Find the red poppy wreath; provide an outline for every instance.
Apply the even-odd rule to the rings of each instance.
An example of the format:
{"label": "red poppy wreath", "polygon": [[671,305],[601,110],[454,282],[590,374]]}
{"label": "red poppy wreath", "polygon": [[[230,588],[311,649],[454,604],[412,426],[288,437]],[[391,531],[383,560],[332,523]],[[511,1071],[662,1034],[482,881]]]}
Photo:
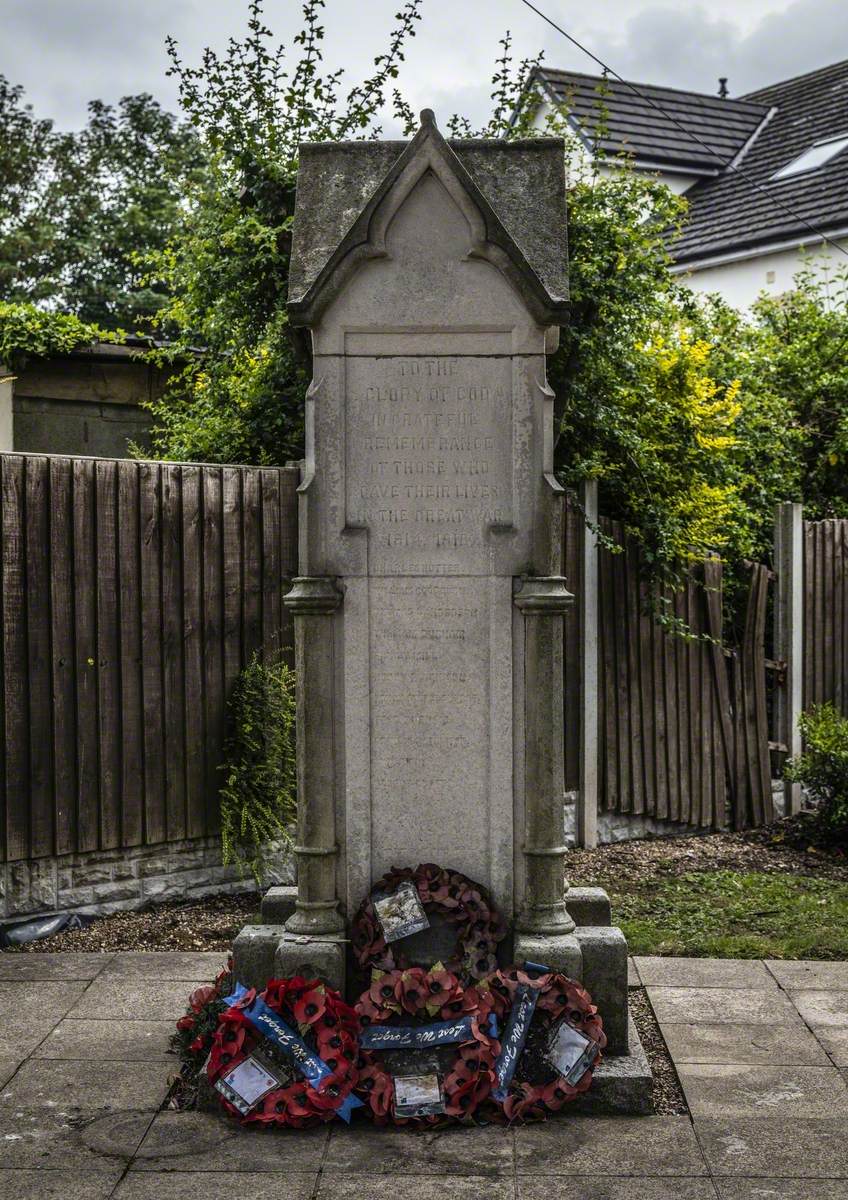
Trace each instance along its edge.
{"label": "red poppy wreath", "polygon": [[488,981],[493,1010],[501,1023],[501,1049],[495,1067],[496,1081],[486,1115],[496,1119],[498,1115],[492,1108],[497,1104],[501,1109],[501,1116],[510,1121],[543,1119],[588,1089],[606,1041],[601,1018],[588,993],[581,985],[542,966],[527,964],[495,972]]}
{"label": "red poppy wreath", "polygon": [[[497,966],[495,953],[498,942],[505,936],[505,925],[487,890],[458,872],[447,870],[433,864],[422,864],[413,870],[393,868],[376,883],[370,895],[360,906],[352,922],[351,937],[354,953],[361,967],[390,971],[411,966],[400,940],[389,941],[377,910],[382,898],[399,895],[406,888],[414,887],[424,913],[441,915],[449,924],[456,927],[457,939],[454,952],[446,963],[447,968],[464,981],[481,980]],[[419,928],[425,928],[428,922],[425,917]]]}
{"label": "red poppy wreath", "polygon": [[419,968],[373,973],[371,986],[361,996],[355,1008],[362,1024],[357,1090],[377,1124],[436,1125],[448,1119],[471,1121],[482,1102],[488,1097],[495,1083],[494,1066],[500,1047],[489,988],[464,987],[455,975],[438,963],[429,972]]}
{"label": "red poppy wreath", "polygon": [[237,986],[217,1024],[207,1065],[207,1078],[219,1094],[223,1109],[243,1122],[299,1128],[332,1120],[337,1115],[349,1121],[351,1109],[362,1104],[352,1094],[357,1077],[359,1023],[356,1014],[335,991],[316,980],[296,978],[271,980],[263,993]]}

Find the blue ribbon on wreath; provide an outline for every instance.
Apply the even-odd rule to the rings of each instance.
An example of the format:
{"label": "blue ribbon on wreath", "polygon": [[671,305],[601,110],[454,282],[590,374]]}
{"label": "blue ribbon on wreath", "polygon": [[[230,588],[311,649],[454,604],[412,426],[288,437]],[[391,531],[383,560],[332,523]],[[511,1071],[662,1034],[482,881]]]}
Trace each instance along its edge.
{"label": "blue ribbon on wreath", "polygon": [[[493,1098],[499,1102],[506,1100],[511,1082],[527,1037],[538,998],[538,990],[526,984],[519,984],[514,997],[501,1046],[501,1051],[495,1063],[495,1070],[498,1086],[492,1093]],[[525,962],[525,972],[535,974],[547,974],[550,969],[543,965]]]}
{"label": "blue ribbon on wreath", "polygon": [[[366,1050],[423,1049],[473,1040],[473,1016],[468,1015],[455,1021],[443,1021],[415,1026],[400,1026],[377,1024],[367,1026],[360,1035],[360,1046]],[[489,1032],[492,1037],[497,1037],[497,1026],[496,1019],[492,1013],[489,1019]]]}
{"label": "blue ribbon on wreath", "polygon": [[[240,1010],[259,1033],[263,1035],[293,1062],[310,1085],[316,1088],[320,1081],[331,1075],[332,1071],[327,1065],[284,1020],[267,1005],[259,996]],[[354,1109],[361,1106],[363,1102],[351,1094],[343,1100],[335,1113],[349,1124]],[[237,1004],[248,991],[243,985],[237,983],[234,992],[224,1000],[230,1006]]]}

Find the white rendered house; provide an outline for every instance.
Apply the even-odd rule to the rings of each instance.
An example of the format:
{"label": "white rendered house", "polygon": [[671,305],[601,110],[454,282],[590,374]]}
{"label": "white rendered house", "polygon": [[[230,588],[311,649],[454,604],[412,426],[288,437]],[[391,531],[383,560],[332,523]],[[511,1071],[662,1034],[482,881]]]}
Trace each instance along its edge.
{"label": "white rendered house", "polygon": [[735,98],[635,83],[631,86],[604,77],[538,68],[530,85],[544,98],[535,120],[542,127],[550,110],[566,111],[581,148],[601,175],[616,170],[624,152],[638,171],[654,174],[689,202],[689,216],[682,236],[674,245],[675,270],[694,291],[720,293],[733,306],[747,308],[762,291],[779,294],[791,288],[793,276],[806,262],[827,275],[848,265],[837,244],[848,250],[848,60]]}

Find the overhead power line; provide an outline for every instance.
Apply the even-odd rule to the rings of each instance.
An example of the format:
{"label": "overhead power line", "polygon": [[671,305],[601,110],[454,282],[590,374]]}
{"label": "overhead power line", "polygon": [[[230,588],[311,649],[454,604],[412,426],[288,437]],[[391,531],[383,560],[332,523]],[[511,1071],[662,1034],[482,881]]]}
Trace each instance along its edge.
{"label": "overhead power line", "polygon": [[772,204],[797,221],[823,242],[833,247],[848,257],[848,250],[783,201],[771,190],[764,187],[731,159],[722,155],[632,83],[624,78],[529,0],[519,0],[528,8],[597,64],[607,74],[626,87],[636,96],[660,114],[710,154],[728,170],[738,175],[757,191],[768,197]]}

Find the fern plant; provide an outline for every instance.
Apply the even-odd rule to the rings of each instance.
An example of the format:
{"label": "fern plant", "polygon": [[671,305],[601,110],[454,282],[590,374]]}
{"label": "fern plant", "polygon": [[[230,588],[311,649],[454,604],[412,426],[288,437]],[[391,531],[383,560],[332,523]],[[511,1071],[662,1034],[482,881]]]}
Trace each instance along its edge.
{"label": "fern plant", "polygon": [[237,679],[228,704],[229,730],[224,749],[224,782],[220,791],[222,857],[225,864],[236,864],[244,875],[249,870],[260,884],[267,865],[269,843],[292,843],[291,828],[296,818],[297,794],[295,743],[295,674],[286,664],[278,660],[264,661],[255,653],[250,662]]}

